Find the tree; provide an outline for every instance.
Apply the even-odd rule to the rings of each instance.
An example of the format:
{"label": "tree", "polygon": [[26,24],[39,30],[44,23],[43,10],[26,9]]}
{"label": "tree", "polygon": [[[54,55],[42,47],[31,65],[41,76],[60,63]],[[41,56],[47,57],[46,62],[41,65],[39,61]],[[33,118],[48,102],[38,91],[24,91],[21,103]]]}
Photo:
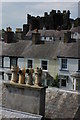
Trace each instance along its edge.
{"label": "tree", "polygon": [[5,36],[5,31],[6,30],[2,29],[2,34],[1,32],[2,35],[3,40]]}
{"label": "tree", "polygon": [[57,74],[54,79],[53,83],[52,84],[53,87],[58,87],[59,89],[59,83],[58,78],[58,74]]}

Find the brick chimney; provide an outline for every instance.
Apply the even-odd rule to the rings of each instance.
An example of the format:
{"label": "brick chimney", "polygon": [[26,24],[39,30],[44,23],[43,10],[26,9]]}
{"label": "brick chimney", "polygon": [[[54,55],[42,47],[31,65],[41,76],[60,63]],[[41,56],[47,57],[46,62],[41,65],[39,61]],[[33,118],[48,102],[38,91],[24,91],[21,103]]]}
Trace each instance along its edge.
{"label": "brick chimney", "polygon": [[32,43],[35,44],[40,44],[44,42],[42,40],[41,42],[40,33],[38,31],[38,29],[35,29],[35,31],[36,32],[32,33]]}
{"label": "brick chimney", "polygon": [[64,33],[64,42],[69,43],[67,42],[71,42],[71,32],[69,31],[66,32],[68,33]]}
{"label": "brick chimney", "polygon": [[23,38],[23,33],[22,28],[16,28],[15,35],[16,40],[22,40]]}
{"label": "brick chimney", "polygon": [[6,43],[13,43],[14,41],[14,31],[13,33],[12,28],[8,27],[6,29],[4,40]]}

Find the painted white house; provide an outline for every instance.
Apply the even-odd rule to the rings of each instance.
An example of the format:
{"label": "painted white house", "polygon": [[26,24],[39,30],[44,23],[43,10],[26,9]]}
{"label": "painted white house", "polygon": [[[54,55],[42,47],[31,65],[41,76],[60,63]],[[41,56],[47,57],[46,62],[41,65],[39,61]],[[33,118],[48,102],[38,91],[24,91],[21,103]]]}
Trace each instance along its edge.
{"label": "painted white house", "polygon": [[52,44],[52,42],[50,42],[42,44],[36,44],[32,43],[32,41],[28,40],[30,41],[26,40],[28,41],[20,41],[16,43],[6,43],[1,41],[0,44],[1,47],[2,45],[2,54],[0,54],[0,72],[1,76],[0,74],[0,79],[6,80],[10,80],[11,78],[11,73],[10,69],[12,65],[16,65],[17,66],[18,64],[19,68],[30,68],[30,67],[35,69],[36,67],[40,67],[42,68],[44,73],[43,77],[44,81],[43,81],[45,85],[51,85],[54,79],[58,72],[58,62],[57,55],[59,43]]}
{"label": "painted white house", "polygon": [[[71,43],[63,43],[62,41],[56,42],[46,42],[42,43],[39,39],[40,39],[40,35],[36,33],[33,34],[35,34],[32,39],[32,41],[28,40],[22,40],[16,43],[5,43],[1,41],[0,42],[0,79],[9,80],[10,80],[11,74],[10,69],[12,64],[13,65],[18,65],[20,69],[21,68],[27,68],[31,67],[33,68],[40,67],[43,69],[44,73],[43,80],[44,78],[44,84],[47,85],[51,85],[53,81],[57,74],[58,74],[59,78],[59,87],[64,89],[73,90],[73,89],[76,90],[77,88],[77,81],[75,74],[76,71],[79,71],[79,61],[80,57],[79,53],[80,43],[79,41]],[[58,55],[58,59],[57,57]]]}
{"label": "painted white house", "polygon": [[80,41],[79,41],[75,43],[69,43],[71,44],[65,43],[63,47],[63,49],[62,47],[58,56],[59,60],[59,73],[58,71],[59,79],[59,84],[60,88],[64,89],[73,90],[80,90],[80,49],[79,51],[80,47]]}

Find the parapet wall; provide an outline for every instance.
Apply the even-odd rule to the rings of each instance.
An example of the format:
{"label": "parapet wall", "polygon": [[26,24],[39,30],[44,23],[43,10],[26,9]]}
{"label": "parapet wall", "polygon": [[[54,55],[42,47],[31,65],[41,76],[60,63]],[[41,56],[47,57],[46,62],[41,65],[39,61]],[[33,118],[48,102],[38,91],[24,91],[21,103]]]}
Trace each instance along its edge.
{"label": "parapet wall", "polygon": [[46,87],[33,86],[35,85],[31,86],[29,84],[29,86],[24,84],[12,83],[8,82],[4,82],[3,84],[3,88],[2,92],[3,90],[2,101],[2,106],[5,108],[11,109],[19,111],[26,112],[30,113],[44,116],[45,114],[45,93]]}
{"label": "parapet wall", "polygon": [[[48,118],[50,119],[48,120],[52,120],[56,118],[58,119],[56,120],[60,120],[61,117],[61,120],[67,119],[74,120],[79,120],[80,116],[80,92],[74,91],[68,91],[55,88],[51,87],[53,88],[47,88],[46,95],[46,101],[44,97],[43,98],[44,94],[45,89],[41,88],[35,88],[31,87],[30,89],[30,87],[26,88],[28,89],[24,88],[24,85],[20,86],[17,87],[15,84],[15,88],[13,84],[12,88],[11,85],[6,84],[6,87],[4,84],[3,87],[2,93],[3,91],[2,98],[2,103],[3,107],[7,107],[8,109],[13,108],[15,109],[15,106],[17,110],[25,111],[26,109],[30,112],[32,112],[32,110],[34,110],[36,114],[42,114],[43,115],[45,110],[45,117]],[[44,109],[44,105],[45,103],[45,107]],[[40,113],[40,109],[42,112]],[[11,91],[10,88],[10,86],[11,87]],[[21,109],[25,108],[24,109],[24,110]],[[77,119],[74,119],[75,118]]]}

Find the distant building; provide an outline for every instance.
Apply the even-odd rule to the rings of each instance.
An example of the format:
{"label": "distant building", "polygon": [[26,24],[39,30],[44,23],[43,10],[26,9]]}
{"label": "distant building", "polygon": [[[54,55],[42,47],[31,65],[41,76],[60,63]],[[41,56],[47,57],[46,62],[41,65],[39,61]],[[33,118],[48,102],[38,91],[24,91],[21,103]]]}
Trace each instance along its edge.
{"label": "distant building", "polygon": [[[38,31],[40,34],[41,40],[44,41],[53,41],[51,42],[58,41],[59,42],[60,41],[64,41],[64,33],[66,33],[68,31],[66,30],[57,31],[59,30],[48,30],[44,29],[46,30],[42,29],[44,30],[38,30]],[[29,31],[26,35],[25,38],[29,40],[32,40],[32,33],[34,33],[34,29],[33,31]]]}
{"label": "distant building", "polygon": [[27,16],[27,24],[24,24],[23,27],[23,33],[26,34],[29,30],[33,30],[37,28],[38,29],[43,29],[44,27],[48,30],[51,30],[49,29],[53,30],[56,29],[54,30],[59,29],[68,29],[70,25],[70,11],[69,10],[67,11],[64,10],[62,14],[60,10],[59,9],[56,13],[56,10],[52,10],[49,15],[47,12],[45,12],[43,17],[37,16],[37,17],[29,15],[28,13]]}
{"label": "distant building", "polygon": [[[59,30],[61,31],[55,30],[48,30],[44,29],[42,30],[38,30],[39,34],[40,32],[40,37],[41,41],[46,41],[44,42],[48,41],[55,42],[60,42],[60,41],[68,43],[75,42],[76,42],[76,41],[78,38],[78,36],[74,37],[72,37],[73,33],[74,35],[73,30]],[[34,30],[32,31],[30,31],[26,34],[25,39],[28,40],[32,40],[32,34],[36,31]],[[76,29],[75,32],[77,32]],[[74,27],[74,29],[75,29],[75,28]],[[79,32],[78,33],[79,35]]]}
{"label": "distant building", "polygon": [[71,38],[73,38],[77,40],[80,39],[80,26],[76,27],[72,27],[71,30]]}

